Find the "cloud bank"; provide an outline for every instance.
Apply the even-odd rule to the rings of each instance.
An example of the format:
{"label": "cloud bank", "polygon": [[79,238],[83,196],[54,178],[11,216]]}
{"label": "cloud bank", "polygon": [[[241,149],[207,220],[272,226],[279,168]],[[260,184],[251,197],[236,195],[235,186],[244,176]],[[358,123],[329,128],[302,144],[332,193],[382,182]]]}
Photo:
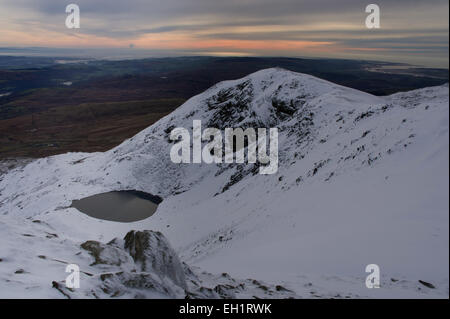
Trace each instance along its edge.
{"label": "cloud bank", "polygon": [[311,1],[293,0],[226,0],[126,0],[73,0],[81,9],[81,29],[66,29],[64,22],[66,18],[65,7],[69,2],[54,0],[3,0],[0,4],[0,46],[30,46],[76,48],[127,48],[131,50],[162,50],[175,53],[193,54],[310,56],[400,61],[423,65],[448,67],[448,1],[416,1],[412,0],[388,1],[378,1],[381,11],[381,29],[369,29],[365,28],[365,6],[371,2],[351,0],[338,1],[332,0]]}

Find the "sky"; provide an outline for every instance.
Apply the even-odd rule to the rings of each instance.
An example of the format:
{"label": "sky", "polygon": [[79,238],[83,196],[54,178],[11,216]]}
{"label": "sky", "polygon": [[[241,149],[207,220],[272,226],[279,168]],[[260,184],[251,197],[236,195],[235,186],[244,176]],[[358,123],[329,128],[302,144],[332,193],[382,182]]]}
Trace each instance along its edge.
{"label": "sky", "polygon": [[[97,49],[133,55],[137,52],[148,54],[173,56],[180,55],[254,56],[321,57],[402,62],[423,66],[448,68],[449,0],[398,0],[394,1],[326,0],[119,0],[0,0],[0,48],[11,47],[29,47],[66,48],[65,52]],[[65,24],[66,16],[65,7],[72,2],[80,7],[81,24],[79,29],[68,29]],[[376,3],[380,8],[380,29],[368,29],[365,24],[366,16],[365,7],[371,3]]]}

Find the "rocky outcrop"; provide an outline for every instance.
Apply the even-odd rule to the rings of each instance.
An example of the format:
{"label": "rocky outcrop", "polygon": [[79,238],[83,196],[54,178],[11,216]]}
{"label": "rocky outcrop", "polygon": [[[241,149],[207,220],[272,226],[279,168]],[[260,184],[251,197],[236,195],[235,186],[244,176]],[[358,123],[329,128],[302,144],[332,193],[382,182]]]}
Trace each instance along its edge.
{"label": "rocky outcrop", "polygon": [[67,288],[64,282],[53,281],[51,286],[66,298],[181,298],[196,299],[211,298],[216,299],[223,298],[227,299],[240,297],[247,298],[288,298],[295,297],[295,293],[287,289],[280,290],[277,286],[267,285],[251,279],[243,280],[234,279],[227,274],[215,275],[205,272],[196,271],[181,261],[162,233],[148,230],[140,231],[132,231],[127,233],[124,239],[115,238],[106,244],[92,240],[84,242],[79,246],[87,253],[86,257],[91,259],[90,266],[99,272],[83,278],[81,287],[76,289]]}
{"label": "rocky outcrop", "polygon": [[124,248],[132,257],[135,263],[140,266],[140,270],[144,272],[153,272],[159,275],[159,276],[168,278],[174,282],[177,285],[183,288],[186,288],[186,282],[180,260],[162,233],[150,231],[130,231],[124,238],[125,241]]}

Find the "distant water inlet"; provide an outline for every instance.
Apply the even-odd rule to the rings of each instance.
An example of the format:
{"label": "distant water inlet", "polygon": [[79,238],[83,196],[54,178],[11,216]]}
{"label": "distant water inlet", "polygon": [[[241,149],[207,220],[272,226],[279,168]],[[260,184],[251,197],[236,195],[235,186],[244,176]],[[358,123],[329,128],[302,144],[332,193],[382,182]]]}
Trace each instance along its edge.
{"label": "distant water inlet", "polygon": [[71,206],[88,216],[104,220],[120,222],[133,222],[145,219],[153,215],[155,212],[158,206],[163,200],[159,197],[144,192],[132,190],[128,190],[126,191],[114,191],[95,195],[78,200],[73,200]]}

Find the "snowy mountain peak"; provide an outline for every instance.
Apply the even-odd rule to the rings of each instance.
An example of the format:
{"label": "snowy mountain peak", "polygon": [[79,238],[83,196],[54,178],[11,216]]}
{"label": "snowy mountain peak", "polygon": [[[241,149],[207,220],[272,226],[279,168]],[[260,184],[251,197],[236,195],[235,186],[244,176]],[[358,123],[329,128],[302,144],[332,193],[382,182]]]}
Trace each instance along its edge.
{"label": "snowy mountain peak", "polygon": [[297,73],[278,68],[272,68],[253,73],[241,79],[221,82],[201,94],[190,99],[170,116],[171,124],[182,124],[183,119],[205,119],[208,126],[220,128],[229,127],[246,127],[254,125],[260,125],[267,126],[274,125],[287,118],[300,109],[308,102],[312,102],[321,97],[325,99],[350,99],[355,103],[379,103],[380,99],[369,94],[337,85],[306,74]]}

